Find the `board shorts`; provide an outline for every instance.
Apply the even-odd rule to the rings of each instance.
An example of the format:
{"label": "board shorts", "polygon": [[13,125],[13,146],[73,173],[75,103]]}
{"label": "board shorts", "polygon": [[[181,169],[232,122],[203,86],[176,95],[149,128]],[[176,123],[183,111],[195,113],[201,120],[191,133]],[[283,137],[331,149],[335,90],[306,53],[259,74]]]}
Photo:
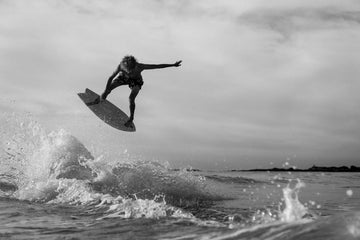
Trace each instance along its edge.
{"label": "board shorts", "polygon": [[124,85],[128,85],[131,89],[136,86],[139,86],[140,90],[144,83],[142,79],[132,79],[127,77],[123,75],[120,75],[112,81],[111,85],[111,89],[113,89],[119,86]]}

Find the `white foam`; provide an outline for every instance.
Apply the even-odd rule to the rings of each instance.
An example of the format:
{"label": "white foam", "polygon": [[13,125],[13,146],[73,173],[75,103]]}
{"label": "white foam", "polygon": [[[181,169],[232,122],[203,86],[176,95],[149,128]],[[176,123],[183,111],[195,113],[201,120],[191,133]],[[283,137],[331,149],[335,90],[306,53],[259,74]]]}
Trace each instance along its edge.
{"label": "white foam", "polygon": [[299,201],[298,197],[298,193],[301,188],[305,187],[305,184],[299,180],[298,181],[294,188],[292,190],[289,185],[283,189],[284,199],[285,203],[285,207],[283,211],[281,212],[280,217],[281,220],[287,222],[291,222],[296,221],[301,219],[308,213],[308,209]]}
{"label": "white foam", "polygon": [[6,132],[0,136],[7,140],[5,146],[1,146],[8,158],[7,162],[9,169],[16,169],[11,174],[12,179],[17,187],[16,191],[10,193],[17,199],[44,202],[54,204],[58,203],[65,204],[77,204],[87,206],[93,205],[94,210],[107,211],[103,217],[159,217],[163,216],[186,217],[192,217],[192,215],[170,205],[165,199],[183,201],[187,199],[197,201],[198,198],[207,197],[205,179],[184,171],[174,172],[158,163],[143,161],[132,162],[121,159],[108,159],[103,156],[93,157],[81,142],[65,130],[59,130],[48,133],[36,122],[29,118],[15,115],[4,120],[9,124],[0,130]]}

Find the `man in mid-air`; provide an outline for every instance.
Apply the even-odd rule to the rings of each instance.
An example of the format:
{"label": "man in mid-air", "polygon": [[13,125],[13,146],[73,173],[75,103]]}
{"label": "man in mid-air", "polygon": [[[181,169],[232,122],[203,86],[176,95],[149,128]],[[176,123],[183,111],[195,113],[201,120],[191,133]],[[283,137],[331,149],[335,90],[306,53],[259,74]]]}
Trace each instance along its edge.
{"label": "man in mid-air", "polygon": [[134,119],[135,105],[135,99],[144,83],[141,73],[144,70],[157,69],[171,67],[177,67],[181,66],[182,61],[178,61],[173,64],[145,64],[137,62],[134,56],[126,55],[122,60],[113,74],[109,78],[106,85],[105,91],[101,94],[100,98],[96,100],[95,104],[101,102],[99,101],[105,100],[112,90],[122,85],[128,85],[131,90],[129,97],[130,118],[125,124],[126,127],[131,127]]}

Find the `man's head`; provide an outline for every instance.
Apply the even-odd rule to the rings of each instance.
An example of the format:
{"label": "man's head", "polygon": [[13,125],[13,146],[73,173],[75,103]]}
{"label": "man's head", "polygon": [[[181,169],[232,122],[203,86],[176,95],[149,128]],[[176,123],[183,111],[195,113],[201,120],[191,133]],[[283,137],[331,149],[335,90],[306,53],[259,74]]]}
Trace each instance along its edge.
{"label": "man's head", "polygon": [[121,62],[122,65],[129,70],[130,70],[134,69],[137,63],[137,61],[134,56],[130,55],[128,55],[124,57]]}

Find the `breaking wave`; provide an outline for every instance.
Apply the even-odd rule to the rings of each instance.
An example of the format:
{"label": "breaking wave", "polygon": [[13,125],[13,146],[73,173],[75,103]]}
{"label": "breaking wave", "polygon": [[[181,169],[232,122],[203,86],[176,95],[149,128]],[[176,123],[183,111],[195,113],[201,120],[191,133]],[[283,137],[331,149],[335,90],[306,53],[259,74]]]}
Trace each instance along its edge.
{"label": "breaking wave", "polygon": [[[198,221],[196,211],[188,211],[184,209],[195,209],[203,203],[207,204],[215,201],[229,199],[218,195],[211,187],[215,181],[220,183],[257,186],[269,183],[249,178],[220,176],[215,174],[204,177],[185,170],[181,171],[174,171],[161,163],[142,160],[135,161],[126,155],[117,159],[111,159],[103,155],[95,156],[89,151],[81,141],[64,130],[47,132],[38,123],[27,116],[13,115],[1,115],[0,140],[0,198],[9,198],[41,203],[60,205],[66,204],[77,205],[87,213],[95,214],[98,220],[110,218],[150,218],[171,217],[184,219],[199,224],[230,227],[238,230],[229,235],[223,235],[218,239],[224,239],[246,235],[250,232],[262,234],[272,232],[285,233],[284,228],[291,229],[299,223],[303,229],[310,225],[318,217],[298,200],[299,190],[305,186],[300,180],[283,188],[283,205],[277,209],[259,209],[250,216],[246,217],[228,212],[216,212],[223,221]],[[359,236],[358,214],[347,226],[353,236]],[[201,214],[209,213],[212,209],[203,207]],[[211,212],[209,220],[214,218],[215,213]]]}
{"label": "breaking wave", "polygon": [[1,163],[0,178],[0,196],[4,196],[24,200],[48,203],[90,205],[97,209],[101,209],[106,213],[104,217],[140,217],[181,216],[188,217],[192,214],[184,212],[180,207],[196,205],[204,201],[216,200],[216,196],[208,191],[204,177],[193,175],[186,171],[172,171],[160,163],[145,161],[131,161],[127,159],[108,159],[103,156],[95,156],[75,137],[64,130],[53,131],[48,133],[35,121],[30,118],[13,114],[2,116],[1,123],[1,140],[0,159]]}

